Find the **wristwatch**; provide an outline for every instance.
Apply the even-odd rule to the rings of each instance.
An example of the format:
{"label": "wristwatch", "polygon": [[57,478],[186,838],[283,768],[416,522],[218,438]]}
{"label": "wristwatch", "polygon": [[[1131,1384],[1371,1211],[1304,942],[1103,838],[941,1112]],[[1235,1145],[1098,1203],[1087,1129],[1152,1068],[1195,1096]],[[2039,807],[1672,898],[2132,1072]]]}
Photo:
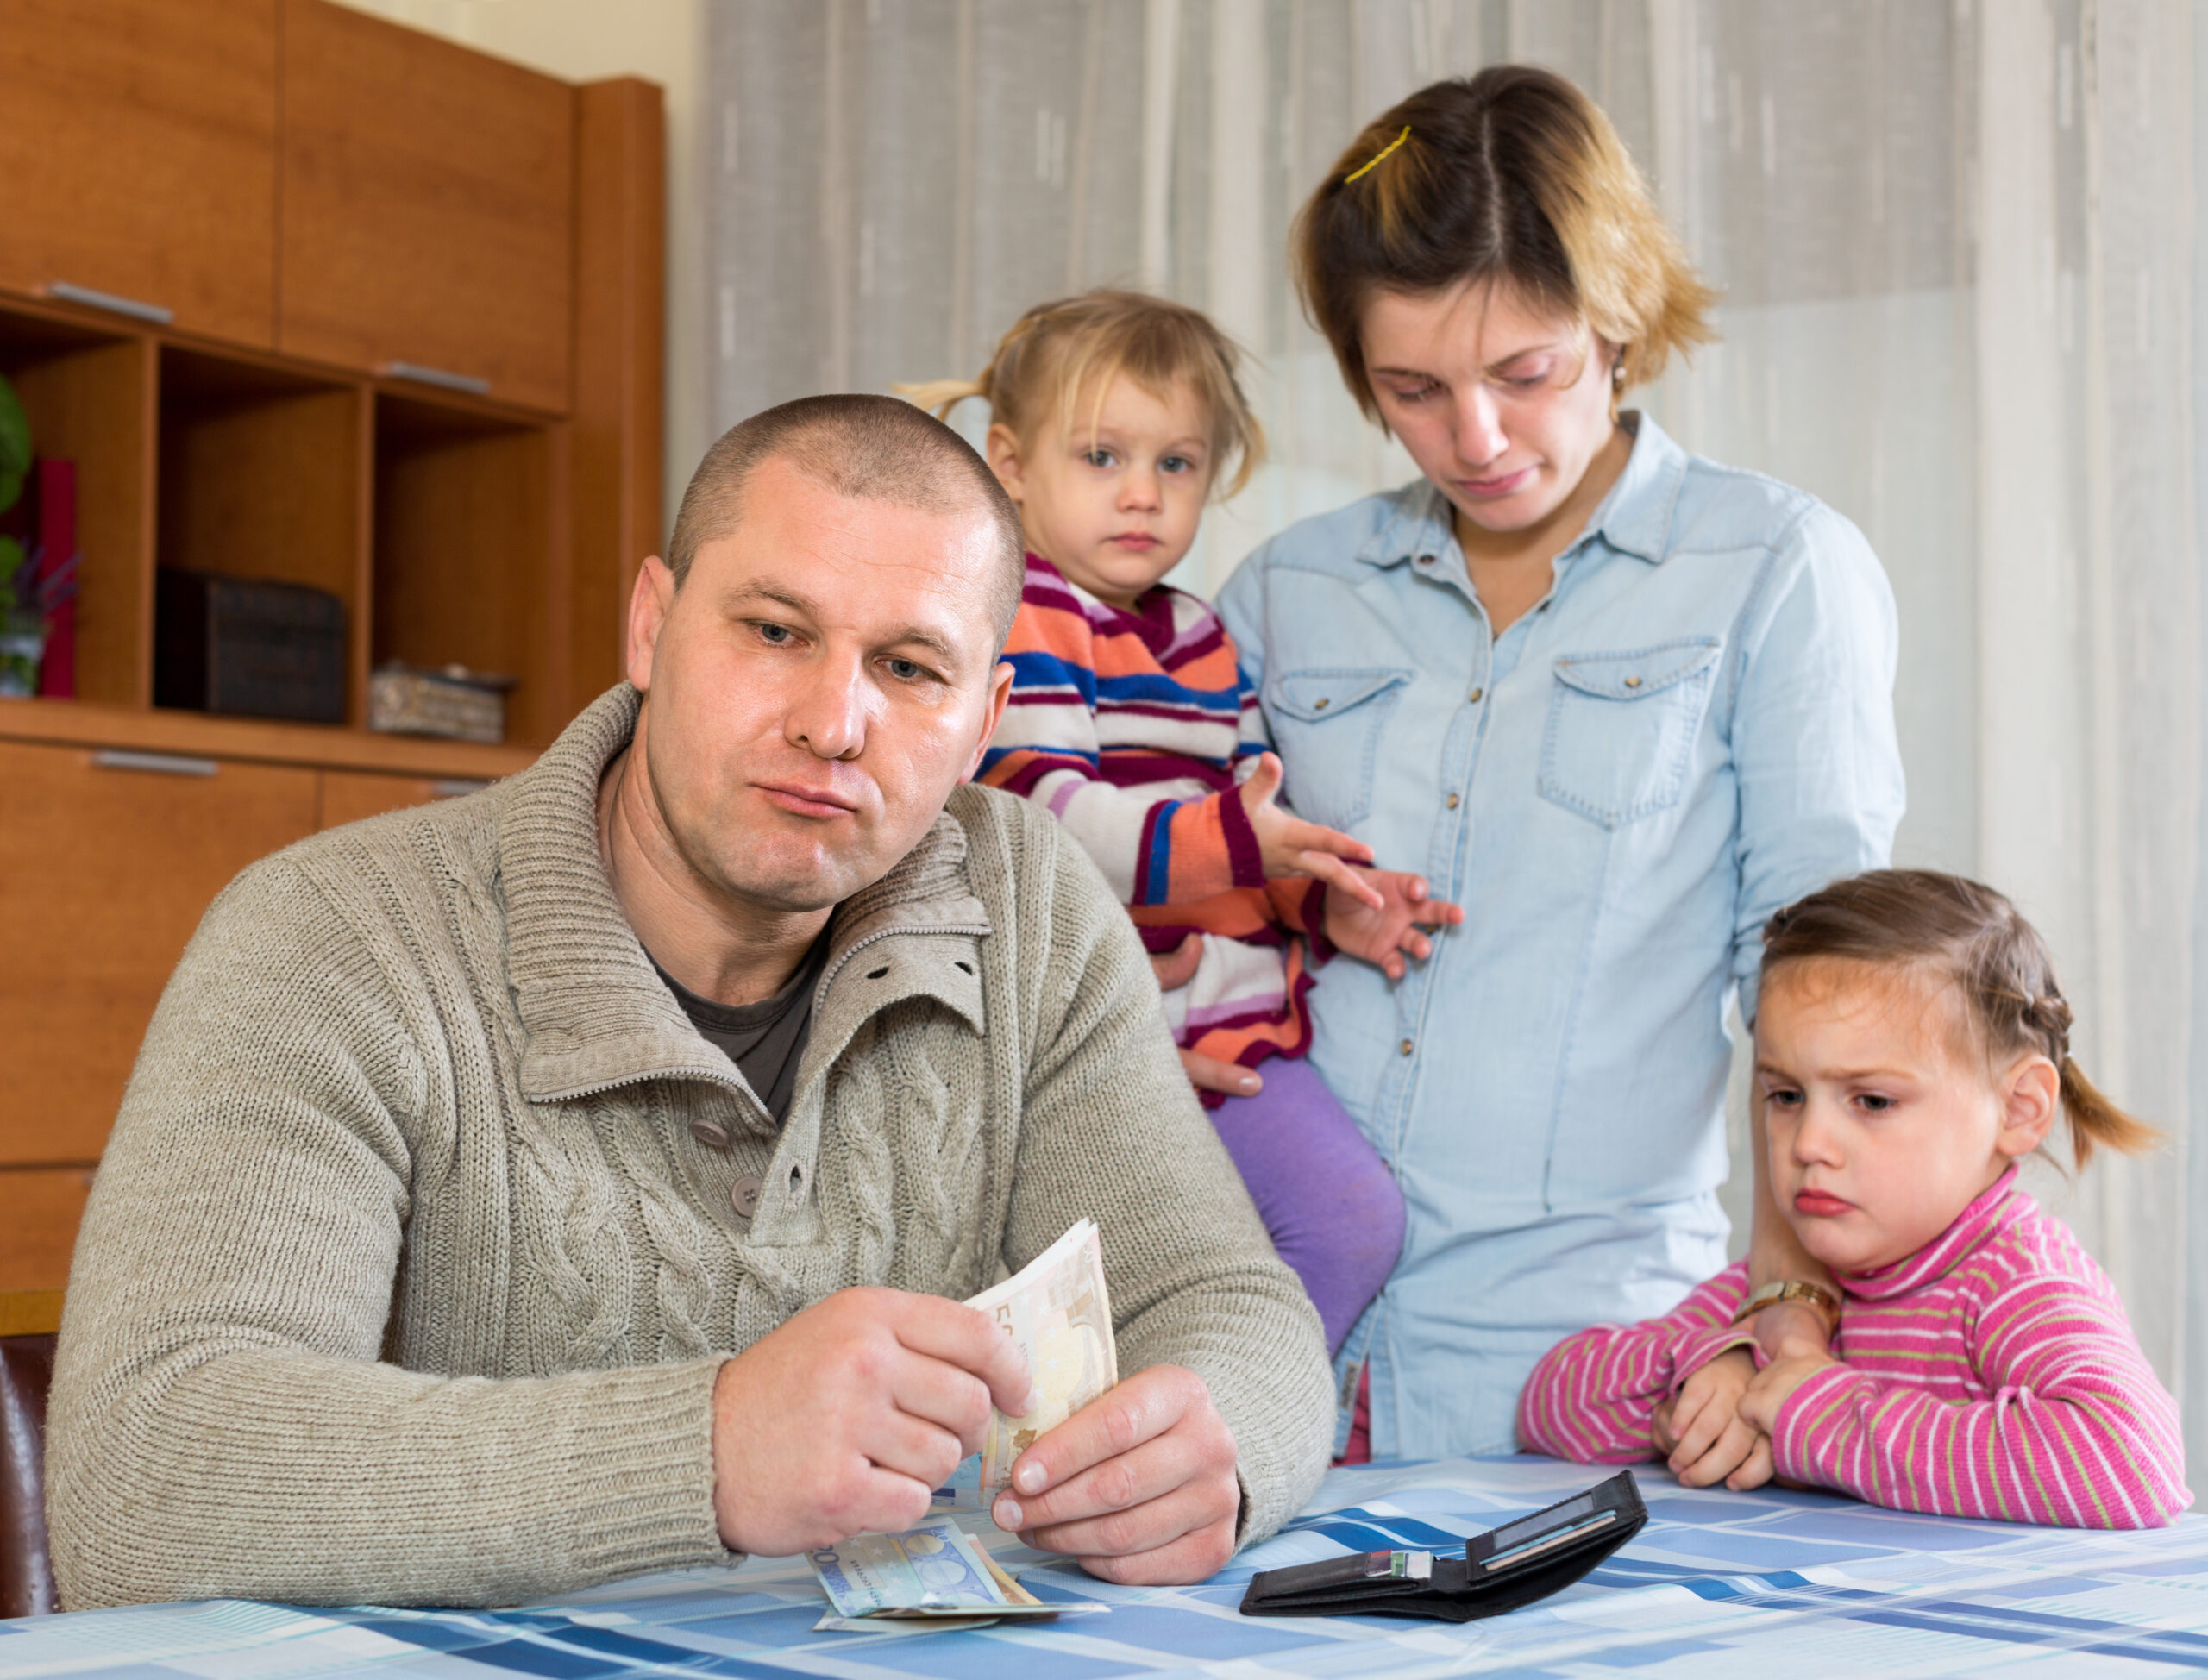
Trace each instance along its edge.
{"label": "wristwatch", "polygon": [[1840,1315],[1840,1301],[1832,1291],[1822,1285],[1802,1280],[1783,1280],[1766,1283],[1753,1291],[1733,1318],[1732,1324],[1737,1326],[1753,1317],[1766,1307],[1786,1301],[1799,1301],[1816,1308],[1824,1319],[1828,1338],[1837,1329]]}

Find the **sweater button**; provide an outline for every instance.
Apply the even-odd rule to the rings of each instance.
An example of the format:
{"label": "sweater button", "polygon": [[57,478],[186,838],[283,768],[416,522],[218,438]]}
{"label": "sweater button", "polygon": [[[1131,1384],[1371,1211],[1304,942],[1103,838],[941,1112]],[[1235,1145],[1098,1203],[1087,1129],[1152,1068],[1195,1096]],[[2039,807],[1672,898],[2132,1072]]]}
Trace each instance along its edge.
{"label": "sweater button", "polygon": [[716,1121],[704,1117],[692,1119],[689,1129],[694,1139],[702,1145],[719,1149],[728,1148],[730,1143],[730,1136],[726,1130]]}
{"label": "sweater button", "polygon": [[731,1206],[737,1217],[749,1220],[755,1215],[762,1186],[761,1179],[756,1176],[746,1176],[737,1179],[731,1188],[730,1194]]}

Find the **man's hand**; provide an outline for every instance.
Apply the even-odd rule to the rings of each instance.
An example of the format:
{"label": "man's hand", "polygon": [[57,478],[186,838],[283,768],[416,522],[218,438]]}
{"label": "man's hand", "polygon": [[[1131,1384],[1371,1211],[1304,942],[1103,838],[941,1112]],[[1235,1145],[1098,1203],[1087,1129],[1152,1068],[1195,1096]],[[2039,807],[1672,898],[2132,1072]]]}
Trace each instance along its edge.
{"label": "man's hand", "polygon": [[1746,1490],[1767,1482],[1773,1472],[1769,1440],[1739,1414],[1740,1400],[1756,1376],[1753,1357],[1745,1348],[1734,1348],[1704,1364],[1687,1379],[1675,1399],[1660,1410],[1658,1444],[1668,1454],[1668,1467],[1688,1487],[1706,1487],[1722,1481],[1735,1490]]}
{"label": "man's hand", "polygon": [[1264,871],[1268,879],[1314,876],[1377,911],[1383,906],[1380,893],[1361,880],[1362,873],[1350,862],[1369,863],[1374,856],[1370,846],[1342,832],[1302,820],[1279,808],[1276,801],[1284,773],[1280,759],[1270,751],[1260,757],[1257,770],[1237,789],[1259,845]]}
{"label": "man's hand", "polygon": [[1370,887],[1379,897],[1377,904],[1363,895],[1350,895],[1329,884],[1325,895],[1323,922],[1326,937],[1340,950],[1380,967],[1390,981],[1401,980],[1406,971],[1406,956],[1423,962],[1431,953],[1431,942],[1420,929],[1457,925],[1464,922],[1464,911],[1457,905],[1431,899],[1427,883],[1423,877],[1396,871],[1353,871],[1360,887]]}
{"label": "man's hand", "polygon": [[1740,1402],[1740,1414],[1766,1437],[1775,1434],[1778,1417],[1786,1401],[1809,1379],[1821,1370],[1842,1363],[1832,1357],[1821,1341],[1813,1348],[1801,1348],[1768,1363],[1748,1386]]}
{"label": "man's hand", "polygon": [[811,1550],[861,1533],[902,1531],[925,1518],[933,1493],[964,1457],[979,1449],[993,1401],[1009,1416],[1026,1411],[1031,1384],[1025,1360],[1013,1344],[980,1312],[943,1298],[877,1288],[843,1290],[801,1312],[719,1368],[713,1392],[714,1508],[722,1542],[733,1550],[775,1557]]}
{"label": "man's hand", "polygon": [[1092,1575],[1121,1584],[1183,1584],[1208,1578],[1233,1555],[1241,1499],[1235,1442],[1200,1377],[1184,1368],[1158,1364],[1126,1379],[1034,1443],[1013,1464],[1012,1489],[999,1496],[992,1512],[996,1522],[1034,1547],[1072,1556]]}

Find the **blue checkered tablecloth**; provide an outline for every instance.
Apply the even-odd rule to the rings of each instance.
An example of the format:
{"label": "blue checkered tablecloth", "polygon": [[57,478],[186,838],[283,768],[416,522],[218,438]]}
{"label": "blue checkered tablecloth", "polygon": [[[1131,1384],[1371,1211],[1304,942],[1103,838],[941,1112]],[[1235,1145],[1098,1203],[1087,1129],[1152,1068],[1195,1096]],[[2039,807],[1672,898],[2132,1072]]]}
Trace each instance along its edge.
{"label": "blue checkered tablecloth", "polygon": [[[506,1612],[312,1610],[233,1601],[144,1607],[0,1623],[0,1680],[279,1680],[359,1673],[435,1680],[613,1680],[628,1674],[1100,1680],[1116,1676],[1429,1676],[1497,1672],[1550,1676],[1684,1675],[1793,1680],[1866,1672],[2155,1675],[2208,1669],[2208,1517],[2143,1533],[2090,1533],[1908,1516],[1816,1494],[1689,1491],[1653,1468],[1639,1476],[1652,1520],[1636,1540],[1566,1593],[1514,1614],[1459,1627],[1378,1619],[1249,1620],[1234,1609],[1251,1571],[1356,1550],[1448,1547],[1591,1483],[1598,1471],[1523,1457],[1334,1470],[1302,1517],[1210,1583],[1189,1589],[1113,1589],[1021,1547],[977,1516],[969,1524],[1039,1597],[1107,1602],[1112,1613],[1051,1626],[913,1634],[812,1633],[825,1605],[808,1567],[787,1558],[637,1578]],[[971,1508],[970,1479],[941,1503]]]}

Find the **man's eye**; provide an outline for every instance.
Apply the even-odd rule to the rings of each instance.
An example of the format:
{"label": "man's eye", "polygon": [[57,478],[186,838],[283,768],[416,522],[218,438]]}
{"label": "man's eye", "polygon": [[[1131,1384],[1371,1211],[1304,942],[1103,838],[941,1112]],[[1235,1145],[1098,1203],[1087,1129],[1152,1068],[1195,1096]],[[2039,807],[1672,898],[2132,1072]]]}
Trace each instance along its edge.
{"label": "man's eye", "polygon": [[928,674],[926,668],[910,660],[893,658],[887,662],[891,674],[900,681],[911,681],[924,678]]}

